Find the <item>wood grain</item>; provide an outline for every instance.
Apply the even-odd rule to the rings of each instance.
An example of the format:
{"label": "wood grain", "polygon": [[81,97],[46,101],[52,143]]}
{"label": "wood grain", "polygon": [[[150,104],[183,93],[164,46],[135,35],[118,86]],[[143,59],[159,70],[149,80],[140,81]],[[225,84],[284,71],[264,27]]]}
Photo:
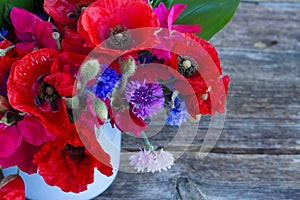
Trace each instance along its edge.
{"label": "wood grain", "polygon": [[148,174],[133,174],[120,172],[112,186],[102,195],[98,199],[180,199],[180,194],[182,194],[189,190],[194,191],[193,196],[181,199],[201,199],[197,197],[207,199],[297,199],[300,194],[300,177],[299,168],[300,156],[290,155],[271,156],[269,155],[238,155],[216,154],[212,153],[203,159],[199,159],[194,153],[186,153],[177,161],[173,168],[169,171],[158,174],[146,173]]}

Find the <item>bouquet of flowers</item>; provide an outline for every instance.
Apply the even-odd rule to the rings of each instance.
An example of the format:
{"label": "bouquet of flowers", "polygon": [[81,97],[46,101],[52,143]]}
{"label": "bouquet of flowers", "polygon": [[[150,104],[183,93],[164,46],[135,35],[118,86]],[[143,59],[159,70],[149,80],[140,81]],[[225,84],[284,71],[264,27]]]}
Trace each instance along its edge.
{"label": "bouquet of flowers", "polygon": [[[16,1],[3,1],[0,6],[1,21],[0,41],[0,166],[4,168],[15,166],[28,174],[39,173],[48,185],[60,187],[63,191],[78,193],[87,190],[87,185],[93,182],[95,168],[108,177],[113,173],[109,154],[99,144],[95,130],[107,123],[123,132],[145,140],[145,148],[130,158],[130,164],[137,170],[155,172],[169,169],[174,163],[173,155],[162,149],[158,150],[150,143],[145,132],[148,128],[148,119],[153,118],[162,110],[166,111],[165,122],[171,126],[180,126],[188,120],[199,121],[201,115],[223,113],[227,95],[229,76],[223,76],[218,55],[214,47],[204,39],[208,39],[229,21],[238,5],[238,1],[224,2],[226,5],[211,1],[183,1],[190,6],[204,4],[213,5],[211,12],[222,5],[225,11],[217,17],[200,9],[196,13],[200,17],[194,19],[193,12],[184,4],[177,4],[182,1],[143,0],[27,0],[22,2]],[[7,178],[0,191],[0,196],[25,195],[21,192],[7,193],[7,188],[22,182],[18,176]],[[206,15],[212,18],[204,19]]]}

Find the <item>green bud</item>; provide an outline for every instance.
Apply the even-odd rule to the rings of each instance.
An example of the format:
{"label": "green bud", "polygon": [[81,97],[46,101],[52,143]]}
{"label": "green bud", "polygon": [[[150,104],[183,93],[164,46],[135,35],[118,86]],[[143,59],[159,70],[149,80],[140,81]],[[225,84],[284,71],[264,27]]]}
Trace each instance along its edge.
{"label": "green bud", "polygon": [[83,79],[83,81],[88,81],[96,77],[100,70],[100,65],[98,61],[99,60],[93,59],[91,60],[89,60],[85,63],[83,65],[80,70],[80,73]]}
{"label": "green bud", "polygon": [[57,32],[53,32],[52,35],[53,39],[58,40],[60,39],[60,34]]}
{"label": "green bud", "polygon": [[195,123],[200,121],[202,116],[203,115],[200,114],[196,115],[196,118],[189,117],[188,120],[191,122]]}
{"label": "green bud", "polygon": [[76,108],[78,108],[80,104],[79,102],[79,98],[76,96],[70,98],[62,97],[64,101],[65,102],[67,107],[71,109]]}
{"label": "green bud", "polygon": [[124,76],[128,77],[134,74],[136,70],[137,67],[136,66],[134,59],[131,57],[130,57],[121,63],[121,68],[120,66],[121,71]]}
{"label": "green bud", "polygon": [[96,98],[93,103],[93,108],[98,117],[103,121],[106,122],[108,118],[108,111],[106,106],[104,102]]}

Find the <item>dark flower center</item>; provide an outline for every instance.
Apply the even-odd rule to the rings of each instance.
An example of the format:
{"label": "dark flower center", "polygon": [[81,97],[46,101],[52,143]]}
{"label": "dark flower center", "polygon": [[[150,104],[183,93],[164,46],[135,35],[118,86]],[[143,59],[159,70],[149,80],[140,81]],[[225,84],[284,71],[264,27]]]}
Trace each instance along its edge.
{"label": "dark flower center", "polygon": [[68,144],[67,144],[64,149],[66,153],[70,156],[70,158],[72,161],[79,160],[79,161],[84,158],[85,154],[85,148],[82,146],[75,147],[75,146]]}
{"label": "dark flower center", "polygon": [[189,77],[197,70],[198,66],[197,62],[192,58],[187,56],[182,56],[184,57],[179,56],[178,59],[178,72],[184,76],[187,77]]}
{"label": "dark flower center", "polygon": [[58,92],[56,91],[55,87],[54,87],[43,80],[44,77],[42,77],[39,81],[39,90],[38,95],[35,99],[35,103],[39,106],[42,106],[45,101],[49,102],[53,111],[57,111],[58,110],[58,106],[57,105],[56,100],[59,96]]}
{"label": "dark flower center", "polygon": [[86,9],[86,7],[90,4],[80,4],[76,6],[73,13],[69,13],[68,16],[70,18],[78,19],[80,16],[82,11]]}
{"label": "dark flower center", "polygon": [[124,49],[128,47],[132,44],[132,40],[129,32],[125,26],[118,25],[113,28],[110,29],[110,34],[108,39],[106,43],[106,46],[113,49]]}

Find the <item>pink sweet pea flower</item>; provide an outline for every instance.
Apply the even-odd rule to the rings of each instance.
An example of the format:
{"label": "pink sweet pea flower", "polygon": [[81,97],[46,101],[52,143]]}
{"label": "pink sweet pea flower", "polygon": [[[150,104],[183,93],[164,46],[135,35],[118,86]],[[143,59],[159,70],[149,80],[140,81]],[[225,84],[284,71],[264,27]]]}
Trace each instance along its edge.
{"label": "pink sweet pea flower", "polygon": [[38,118],[37,118],[28,114],[24,116],[24,118],[12,126],[8,126],[3,123],[0,123],[0,138],[1,136],[0,145],[0,166],[5,168],[17,165],[21,170],[30,173],[35,173],[37,168],[32,162],[33,157],[35,153],[39,150],[42,144],[51,140],[55,139],[56,136],[48,132],[44,127]]}
{"label": "pink sweet pea flower", "polygon": [[174,25],[175,20],[176,20],[183,10],[186,9],[187,6],[183,4],[177,4],[173,5],[168,11],[164,3],[160,3],[158,7],[156,8],[154,8],[154,13],[155,12],[159,19],[160,25],[163,28],[167,28],[171,30],[175,30],[184,33],[186,32],[191,33],[195,33],[199,34],[200,32],[200,26],[198,25]]}
{"label": "pink sweet pea flower", "polygon": [[52,36],[53,30],[52,32],[53,25],[49,22],[43,21],[37,16],[33,14],[26,10],[14,7],[11,11],[10,18],[15,30],[15,33],[20,42],[16,44],[16,49],[24,51],[27,53],[31,51],[35,48],[41,48],[45,47],[50,48],[57,50],[57,44]]}

